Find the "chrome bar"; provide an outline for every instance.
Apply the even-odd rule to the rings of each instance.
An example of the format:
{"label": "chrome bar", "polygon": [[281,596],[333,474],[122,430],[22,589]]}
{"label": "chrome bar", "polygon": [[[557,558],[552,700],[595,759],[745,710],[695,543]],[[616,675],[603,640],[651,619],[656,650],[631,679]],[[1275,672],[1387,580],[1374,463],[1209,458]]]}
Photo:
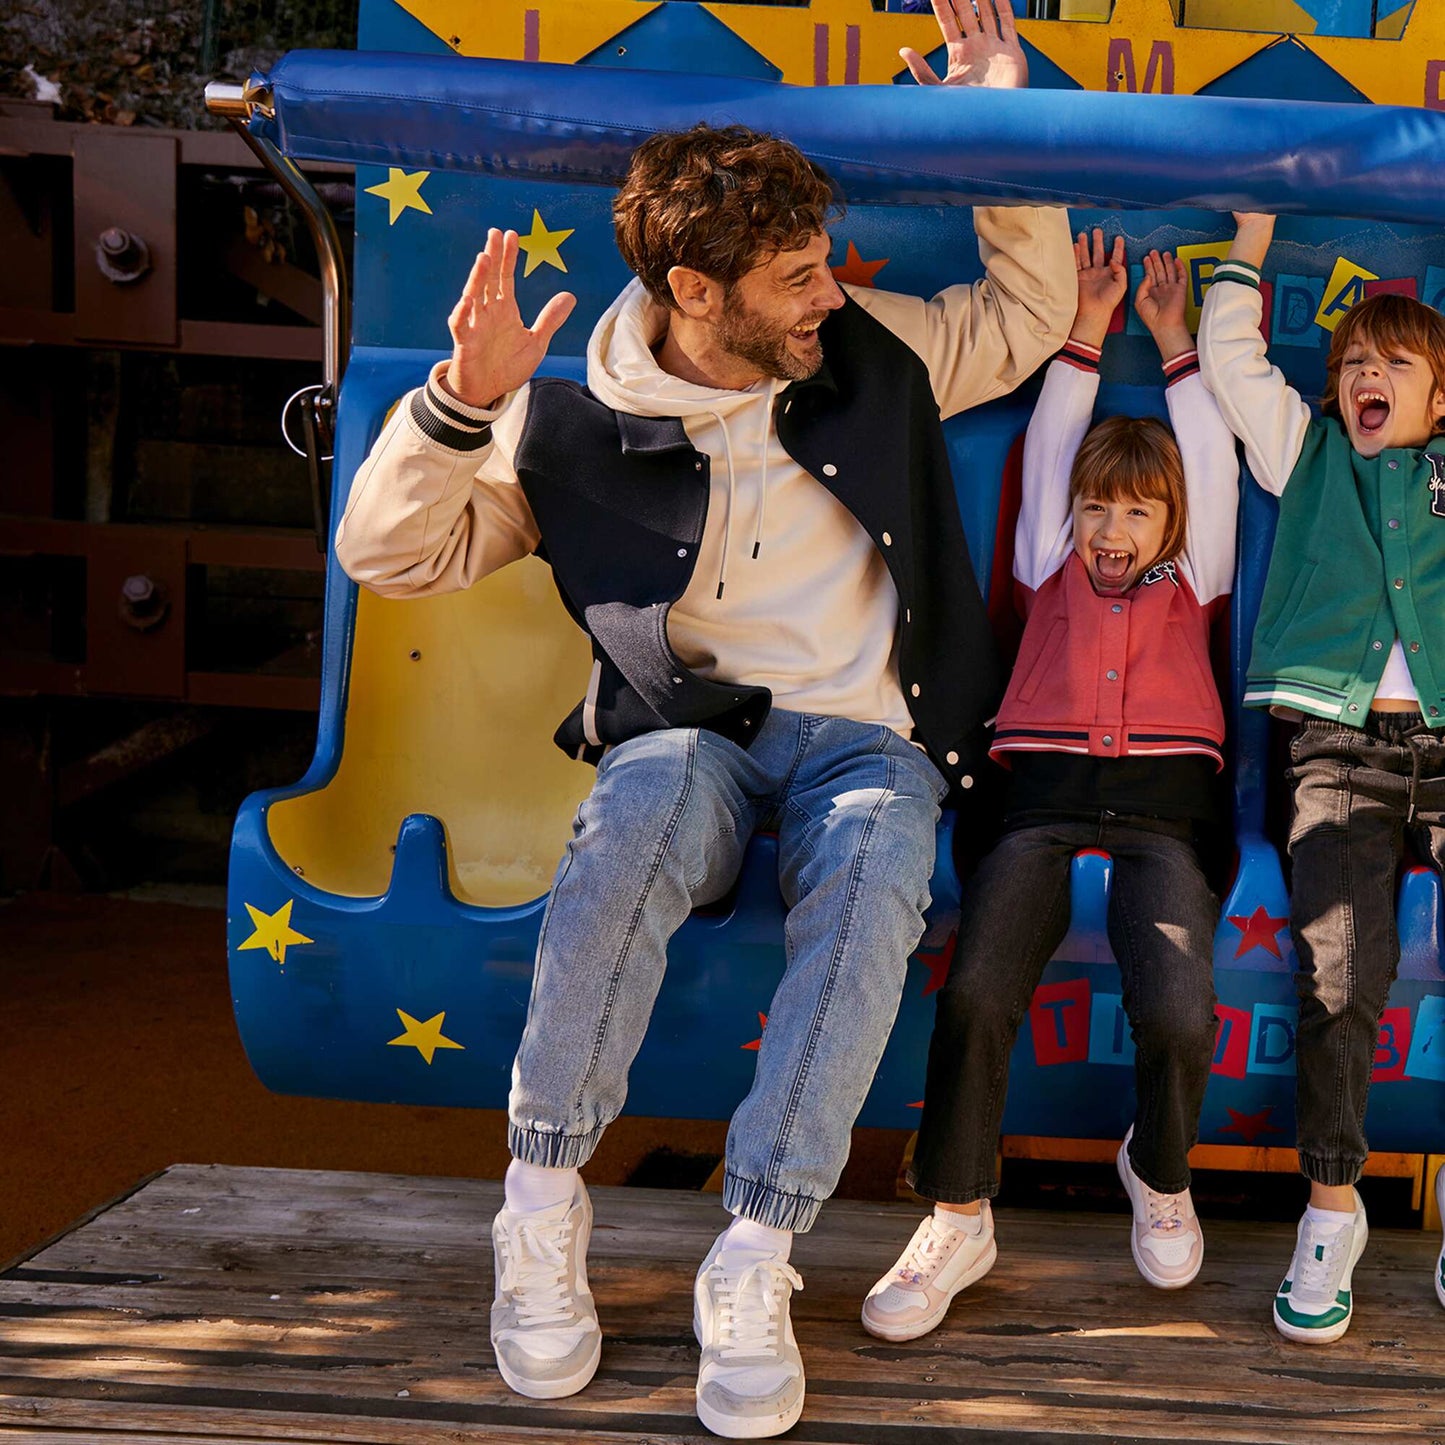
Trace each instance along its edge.
{"label": "chrome bar", "polygon": [[208,112],[224,117],[289,197],[301,209],[316,248],[323,287],[323,378],[328,392],[323,405],[334,405],[350,353],[350,313],[348,287],[341,244],[334,220],[306,177],[271,141],[253,134],[247,124],[252,114],[272,115],[273,98],[269,88],[255,76],[242,85],[226,82],[210,82],[204,91]]}

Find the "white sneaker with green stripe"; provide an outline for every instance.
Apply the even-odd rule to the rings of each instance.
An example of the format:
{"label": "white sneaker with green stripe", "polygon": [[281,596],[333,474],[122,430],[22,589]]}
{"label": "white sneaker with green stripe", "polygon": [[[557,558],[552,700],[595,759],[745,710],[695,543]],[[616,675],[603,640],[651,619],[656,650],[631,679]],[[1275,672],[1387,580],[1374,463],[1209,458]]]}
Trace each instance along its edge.
{"label": "white sneaker with green stripe", "polygon": [[1353,1219],[1333,1227],[1322,1225],[1306,1214],[1298,1225],[1297,1240],[1290,1268],[1275,1297],[1273,1315],[1276,1327],[1285,1338],[1305,1344],[1326,1344],[1341,1338],[1349,1328],[1353,1311],[1352,1272],[1364,1250],[1368,1237],[1366,1214],[1357,1191]]}
{"label": "white sneaker with green stripe", "polygon": [[[1444,1245],[1436,1262],[1434,1281],[1435,1292],[1441,1305],[1445,1308],[1445,1246]],[[1434,1187],[1437,1210],[1443,1222],[1445,1219],[1445,1165],[1437,1171]]]}

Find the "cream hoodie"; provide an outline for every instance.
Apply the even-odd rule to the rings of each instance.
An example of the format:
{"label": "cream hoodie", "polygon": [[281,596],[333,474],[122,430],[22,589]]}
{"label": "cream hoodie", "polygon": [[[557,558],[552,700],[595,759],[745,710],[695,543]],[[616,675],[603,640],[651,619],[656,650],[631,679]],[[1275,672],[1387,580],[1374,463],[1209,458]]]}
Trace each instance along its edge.
{"label": "cream hoodie", "polygon": [[[588,387],[614,411],[680,418],[692,444],[711,459],[709,505],[700,552],[689,586],[669,613],[669,640],[682,661],[705,678],[768,687],[779,707],[886,725],[907,736],[913,727],[896,670],[898,599],[883,557],[850,512],[781,448],[773,421],[775,399],[786,383],[770,379],[744,390],[714,390],[686,382],[659,369],[651,348],[663,336],[667,315],[634,280],[601,318],[588,345]],[[477,424],[492,422],[493,443],[479,452],[454,451],[426,437],[411,419],[410,395],[401,403],[356,476],[336,540],[338,558],[350,577],[385,596],[419,596],[461,588],[535,549],[540,537],[511,463],[526,415],[525,386],[491,411],[448,404]],[[847,286],[849,296],[919,354],[927,366],[942,417],[1011,391],[1062,344],[1075,315],[1075,270],[1066,211],[1057,208],[977,208],[973,217],[988,276],[970,286],[950,287],[931,300]]]}

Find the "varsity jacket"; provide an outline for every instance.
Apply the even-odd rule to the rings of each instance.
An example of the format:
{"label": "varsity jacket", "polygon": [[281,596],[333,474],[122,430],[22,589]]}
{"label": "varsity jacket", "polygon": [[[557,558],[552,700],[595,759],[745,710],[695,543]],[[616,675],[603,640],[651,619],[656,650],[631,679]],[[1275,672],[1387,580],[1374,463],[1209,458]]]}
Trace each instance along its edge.
{"label": "varsity jacket", "polygon": [[1356,453],[1342,424],[1334,418],[1315,418],[1301,397],[1267,361],[1260,326],[1262,308],[1257,269],[1236,260],[1216,266],[1201,320],[1200,344],[1203,375],[1230,426],[1244,442],[1246,459],[1258,484],[1280,498],[1279,521],[1254,636],[1244,698],[1248,705],[1362,725],[1375,697],[1416,700],[1429,726],[1445,729],[1445,438],[1435,438],[1429,450],[1388,449],[1372,460]]}
{"label": "varsity jacket", "polygon": [[652,354],[667,318],[634,281],[599,323],[589,347],[587,387],[540,377],[490,411],[462,406],[432,381],[405,398],[355,478],[336,542],[339,561],[356,580],[385,595],[414,596],[455,589],[534,549],[550,563],[563,603],[592,639],[593,667],[587,694],[556,732],[560,747],[594,761],[606,746],[660,726],[706,726],[746,746],[773,705],[879,723],[924,742],[951,782],[967,787],[999,678],[959,519],[939,418],[1010,390],[1060,344],[1075,301],[1065,212],[1004,207],[974,216],[988,276],[971,287],[952,287],[931,301],[854,287],[819,330],[826,364],[813,379],[726,392],[694,386],[661,371]]}
{"label": "varsity jacket", "polygon": [[1223,766],[1224,718],[1210,663],[1209,628],[1228,601],[1234,562],[1239,476],[1233,438],[1200,380],[1195,352],[1185,353],[1165,365],[1167,407],[1184,463],[1188,502],[1185,549],[1178,559],[1149,570],[1125,596],[1101,596],[1093,590],[1086,565],[1074,549],[1069,483],[1074,458],[1091,424],[1098,387],[1098,350],[1072,340],[1050,367],[1025,439],[1022,502],[1015,543],[1014,571],[1017,594],[1027,620],[1019,653],[997,720],[991,755],[1006,766],[1013,752],[1063,752],[1106,758],[1200,754]]}

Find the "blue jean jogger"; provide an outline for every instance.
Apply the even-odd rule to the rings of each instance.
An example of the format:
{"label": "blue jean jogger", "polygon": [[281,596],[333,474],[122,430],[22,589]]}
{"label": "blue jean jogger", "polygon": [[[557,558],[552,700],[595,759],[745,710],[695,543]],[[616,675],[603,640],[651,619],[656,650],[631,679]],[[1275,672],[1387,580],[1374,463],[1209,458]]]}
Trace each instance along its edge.
{"label": "blue jean jogger", "polygon": [[526,1026],[513,1069],[508,1142],[515,1157],[544,1166],[583,1165],[624,1103],[628,1072],[643,1038],[664,972],[668,940],[694,907],[722,898],[737,878],[748,838],[757,829],[777,829],[780,885],[786,906],[785,971],[774,994],[750,1092],[735,1113],[728,1133],[723,1203],[732,1212],[779,1228],[806,1231],[836,1184],[847,1156],[851,1128],[866,1096],[895,1017],[908,957],[921,937],[935,850],[935,827],[947,782],[924,753],[885,727],[774,709],[748,750],[704,729],[666,729],[630,739],[605,755],[558,870],[542,927]]}

